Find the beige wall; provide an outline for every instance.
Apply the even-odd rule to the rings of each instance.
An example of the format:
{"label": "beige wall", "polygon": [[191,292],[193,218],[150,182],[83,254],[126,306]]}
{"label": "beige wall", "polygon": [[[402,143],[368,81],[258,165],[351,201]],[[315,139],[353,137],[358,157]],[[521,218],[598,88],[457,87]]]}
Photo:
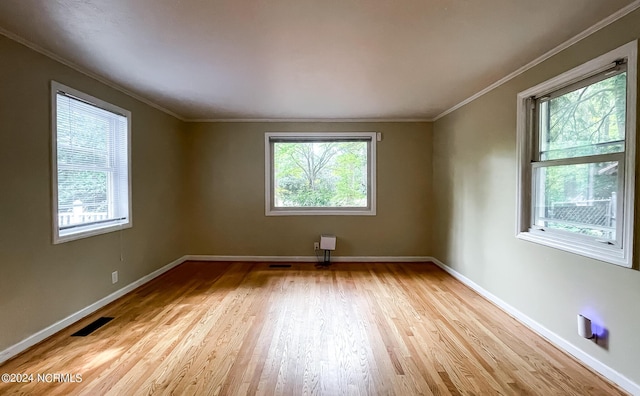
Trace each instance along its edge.
{"label": "beige wall", "polygon": [[[407,256],[428,255],[431,250],[430,242],[432,230],[430,211],[432,206],[431,169],[431,124],[427,123],[192,123],[188,132],[190,160],[189,171],[191,180],[189,193],[192,199],[192,218],[189,228],[189,252],[193,254],[305,256],[313,255],[313,244],[321,233],[336,234],[337,248],[334,254],[340,256]],[[377,145],[377,216],[265,216],[264,132],[301,132],[324,131],[367,131],[382,132],[383,140]]]}
{"label": "beige wall", "polygon": [[[434,183],[436,195],[435,216],[438,231],[434,241],[434,256],[582,350],[636,382],[640,384],[640,343],[639,330],[640,272],[515,239],[516,188],[516,94],[524,90],[621,45],[640,37],[640,10],[628,16],[438,121],[434,124]],[[584,312],[608,328],[610,334],[608,350],[577,336],[576,314]]]}
{"label": "beige wall", "polygon": [[[339,237],[336,255],[387,256],[421,256],[430,254],[432,192],[431,187],[431,123],[300,123],[240,123],[186,124],[130,97],[0,35],[0,179],[2,186],[0,197],[0,311],[5,319],[0,322],[0,351],[7,348],[186,254],[245,255],[313,255],[312,244],[320,233],[334,233]],[[132,111],[132,164],[133,228],[122,231],[56,245],[52,244],[51,215],[50,80],[56,81]],[[384,133],[384,140],[378,144],[378,216],[362,216],[264,217],[264,135],[265,131],[375,131]],[[120,271],[117,285],[111,285],[111,271]]]}
{"label": "beige wall", "polygon": [[[81,309],[185,254],[182,211],[185,169],[183,123],[0,35],[0,183],[0,305],[0,351]],[[132,111],[132,160],[133,228],[126,230],[56,245],[52,244],[50,125],[50,83],[52,79]],[[119,270],[119,283],[111,285],[111,271]]]}

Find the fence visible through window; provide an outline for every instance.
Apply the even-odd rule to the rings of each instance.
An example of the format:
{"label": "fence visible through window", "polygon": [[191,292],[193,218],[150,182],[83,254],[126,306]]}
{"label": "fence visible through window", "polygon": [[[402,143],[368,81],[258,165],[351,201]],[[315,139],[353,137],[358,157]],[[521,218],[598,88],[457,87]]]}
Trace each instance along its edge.
{"label": "fence visible through window", "polygon": [[77,200],[73,202],[73,206],[70,211],[60,212],[58,214],[58,226],[63,229],[67,226],[80,225],[88,223],[93,223],[109,219],[108,212],[98,212],[86,211],[82,201]]}
{"label": "fence visible through window", "polygon": [[615,239],[616,225],[616,195],[614,192],[611,198],[607,199],[588,200],[565,202],[552,202],[548,208],[546,217],[540,220],[546,221],[548,226],[558,229],[565,229],[587,235],[592,235],[596,234],[601,237],[609,239]]}

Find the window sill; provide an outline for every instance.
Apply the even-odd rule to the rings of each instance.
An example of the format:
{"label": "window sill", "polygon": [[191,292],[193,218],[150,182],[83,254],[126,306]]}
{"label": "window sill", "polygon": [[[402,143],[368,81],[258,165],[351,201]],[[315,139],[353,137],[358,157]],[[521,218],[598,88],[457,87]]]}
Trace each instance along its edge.
{"label": "window sill", "polygon": [[617,247],[603,246],[585,242],[578,239],[560,238],[554,235],[550,237],[537,232],[527,231],[517,233],[516,237],[519,239],[539,244],[594,259],[624,267],[631,268],[632,264],[627,256],[626,258],[624,249]]}
{"label": "window sill", "polygon": [[335,216],[375,216],[376,212],[375,209],[364,209],[360,210],[356,209],[349,209],[341,210],[329,209],[325,210],[319,209],[304,209],[294,208],[292,209],[268,209],[265,214],[267,216]]}
{"label": "window sill", "polygon": [[125,222],[111,223],[99,226],[79,227],[71,231],[61,230],[63,231],[54,230],[54,244],[58,244],[71,241],[90,237],[113,232],[133,227],[130,221]]}

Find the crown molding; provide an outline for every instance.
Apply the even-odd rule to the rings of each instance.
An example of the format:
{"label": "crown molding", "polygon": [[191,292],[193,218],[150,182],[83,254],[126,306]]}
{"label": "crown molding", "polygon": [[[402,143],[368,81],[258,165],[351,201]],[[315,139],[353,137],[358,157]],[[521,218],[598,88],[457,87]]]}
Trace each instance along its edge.
{"label": "crown molding", "polygon": [[421,122],[432,122],[434,119],[426,118],[227,118],[195,119],[187,118],[180,115],[101,76],[86,69],[52,52],[1,27],[0,28],[0,34],[41,54],[97,81],[167,114],[175,118],[184,122],[195,123],[231,123],[235,122],[240,123],[244,122],[265,123],[276,123],[280,122],[285,123],[302,122],[306,123],[310,122],[319,123],[361,123],[368,122],[372,123],[395,122],[393,123],[402,122],[410,123]]}
{"label": "crown molding", "polygon": [[438,115],[432,119],[432,123],[438,120],[502,85],[557,54],[620,19],[634,11],[640,7],[640,0],[637,0],[600,21],[573,37],[537,58],[473,95]]}
{"label": "crown molding", "polygon": [[183,117],[159,105],[154,102],[131,91],[113,82],[78,65],[72,62],[13,33],[1,27],[0,28],[0,34],[41,54],[47,57],[99,82],[131,97],[179,120],[186,121]]}
{"label": "crown molding", "polygon": [[300,122],[333,123],[361,123],[368,122],[372,123],[395,122],[434,122],[455,111],[518,76],[578,42],[640,8],[640,0],[637,0],[605,18],[573,37],[480,91],[432,118],[301,118],[227,118],[195,119],[185,118],[166,108],[72,62],[17,35],[1,27],[0,34],[54,60],[133,98],[184,122],[195,123],[222,123],[245,122],[285,123]]}

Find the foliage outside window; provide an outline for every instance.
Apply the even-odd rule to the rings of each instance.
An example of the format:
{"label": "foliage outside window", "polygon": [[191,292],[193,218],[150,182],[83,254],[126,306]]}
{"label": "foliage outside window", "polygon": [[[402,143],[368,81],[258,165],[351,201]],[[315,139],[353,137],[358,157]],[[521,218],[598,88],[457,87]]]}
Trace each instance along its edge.
{"label": "foliage outside window", "polygon": [[54,243],[58,243],[130,227],[129,165],[129,125],[130,113],[126,111],[58,83],[52,81],[53,115],[53,172]]}
{"label": "foliage outside window", "polygon": [[334,133],[309,134],[267,133],[265,138],[266,154],[266,215],[322,214],[351,214],[370,215],[375,213],[375,133],[365,133],[342,134]]}
{"label": "foliage outside window", "polygon": [[587,256],[626,266],[631,266],[632,243],[635,146],[635,82],[637,45],[632,43],[518,95],[520,104],[518,145],[520,150],[519,201],[520,208],[518,230],[519,237]]}

